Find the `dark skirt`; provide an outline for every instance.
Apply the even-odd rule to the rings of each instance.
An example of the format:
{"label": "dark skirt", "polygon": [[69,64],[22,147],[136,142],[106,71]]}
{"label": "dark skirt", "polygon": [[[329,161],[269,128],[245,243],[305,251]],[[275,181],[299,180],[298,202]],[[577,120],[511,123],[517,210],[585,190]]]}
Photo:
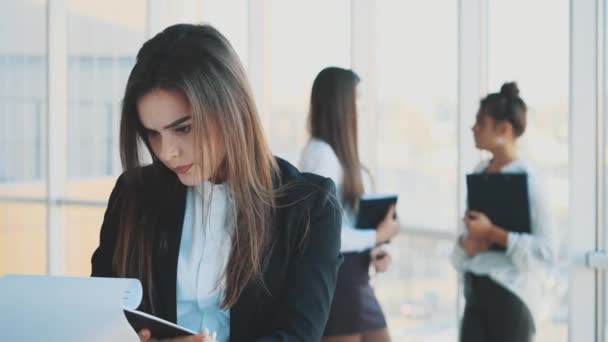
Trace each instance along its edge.
{"label": "dark skirt", "polygon": [[478,276],[471,273],[466,273],[464,287],[466,303],[461,325],[460,342],[531,342],[535,334],[535,324],[531,313],[527,306],[514,294],[487,276]]}
{"label": "dark skirt", "polygon": [[373,290],[369,283],[369,275],[370,257],[369,252],[355,253],[344,253],[344,261],[338,273],[337,284],[328,321],[323,336],[348,335],[359,334],[370,331],[386,328],[387,324],[384,315]]}

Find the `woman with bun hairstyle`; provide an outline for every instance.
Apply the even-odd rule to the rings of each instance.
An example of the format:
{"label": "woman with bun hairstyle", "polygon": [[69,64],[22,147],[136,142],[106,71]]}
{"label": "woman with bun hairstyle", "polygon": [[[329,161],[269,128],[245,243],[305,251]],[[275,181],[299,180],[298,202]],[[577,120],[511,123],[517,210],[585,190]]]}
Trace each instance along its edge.
{"label": "woman with bun hairstyle", "polygon": [[[543,278],[556,262],[556,232],[547,208],[547,201],[541,179],[533,168],[519,156],[516,141],[526,130],[527,106],[520,96],[516,83],[505,83],[499,93],[491,93],[481,100],[475,123],[472,130],[477,148],[491,153],[492,159],[480,161],[473,173],[525,173],[527,177],[531,233],[510,232],[496,225],[484,213],[468,210],[463,220],[466,228],[458,238],[451,256],[452,264],[464,277],[465,308],[461,324],[460,342],[525,342],[533,340],[535,333],[534,313],[538,309],[543,290]],[[504,247],[504,251],[489,249],[493,245]]]}
{"label": "woman with bun hairstyle", "polygon": [[[335,185],[330,179],[300,172],[289,163],[272,155],[262,128],[246,74],[235,52],[223,35],[208,25],[179,24],[169,27],[146,42],[140,50],[128,80],[123,101],[120,128],[120,153],[124,171],[111,194],[101,229],[99,245],[92,256],[92,275],[100,277],[126,277],[139,279],[143,288],[143,300],[139,309],[200,333],[196,336],[180,337],[178,341],[319,341],[327,320],[341,262],[340,245],[341,211],[335,197]],[[141,150],[146,148],[152,157],[152,164],[142,165]],[[147,328],[138,332],[142,342],[155,338]]]}

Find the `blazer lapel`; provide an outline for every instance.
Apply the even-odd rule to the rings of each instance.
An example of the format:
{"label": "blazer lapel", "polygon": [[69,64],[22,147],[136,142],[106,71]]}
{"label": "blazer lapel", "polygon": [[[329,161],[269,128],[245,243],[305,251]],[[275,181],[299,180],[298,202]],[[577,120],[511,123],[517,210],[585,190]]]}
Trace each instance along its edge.
{"label": "blazer lapel", "polygon": [[170,174],[168,184],[160,184],[159,187],[167,190],[160,196],[164,196],[162,202],[166,204],[161,210],[166,211],[162,213],[158,228],[159,236],[157,252],[158,267],[156,273],[158,296],[157,301],[159,309],[159,316],[167,320],[175,323],[177,321],[176,312],[176,289],[178,258],[181,239],[182,227],[185,213],[186,193],[186,187],[180,183],[176,176]]}

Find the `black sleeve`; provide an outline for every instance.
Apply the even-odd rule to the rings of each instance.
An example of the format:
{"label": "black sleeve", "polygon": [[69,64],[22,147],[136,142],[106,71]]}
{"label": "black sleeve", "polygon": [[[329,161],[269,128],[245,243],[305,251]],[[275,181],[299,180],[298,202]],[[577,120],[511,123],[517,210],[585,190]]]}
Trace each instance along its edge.
{"label": "black sleeve", "polygon": [[92,272],[91,276],[98,277],[113,277],[115,275],[112,269],[112,263],[117,236],[123,201],[123,178],[122,174],[118,179],[109,199],[103,222],[101,228],[99,245],[93,254],[91,259],[92,267]]}
{"label": "black sleeve", "polygon": [[342,257],[340,250],[341,213],[335,198],[335,184],[329,179],[325,179],[322,185],[323,190],[318,196],[314,196],[313,205],[307,205],[309,224],[309,228],[305,236],[306,242],[304,249],[295,260],[290,264],[287,277],[287,290],[280,299],[278,330],[271,335],[255,340],[259,342],[282,341],[319,341],[321,337],[327,321],[336,285],[338,269],[342,262]]}

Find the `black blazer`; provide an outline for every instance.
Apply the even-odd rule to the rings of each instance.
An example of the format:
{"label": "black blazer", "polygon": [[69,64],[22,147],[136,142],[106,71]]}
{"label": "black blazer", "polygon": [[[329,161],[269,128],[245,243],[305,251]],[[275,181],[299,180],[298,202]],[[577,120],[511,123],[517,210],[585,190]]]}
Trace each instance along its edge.
{"label": "black blazer", "polygon": [[[290,185],[278,199],[274,226],[275,238],[263,275],[268,292],[252,282],[245,288],[237,302],[230,310],[230,341],[320,341],[328,317],[335,288],[338,269],[342,261],[340,246],[341,212],[335,201],[335,186],[330,179],[307,173],[301,173],[289,163],[277,158],[280,171],[281,183]],[[158,224],[148,228],[156,230],[155,253],[152,260],[154,272],[153,285],[157,291],[154,300],[157,316],[176,323],[176,297],[177,267],[186,197],[186,187],[180,183],[176,175],[161,164],[154,164],[139,170],[143,176],[140,188],[127,192],[137,194],[136,201],[142,201],[144,209],[159,215]],[[127,175],[123,174],[119,178],[109,200],[100,235],[100,243],[92,257],[92,276],[103,277],[115,277],[112,262],[122,207],[127,197],[126,181]]]}

